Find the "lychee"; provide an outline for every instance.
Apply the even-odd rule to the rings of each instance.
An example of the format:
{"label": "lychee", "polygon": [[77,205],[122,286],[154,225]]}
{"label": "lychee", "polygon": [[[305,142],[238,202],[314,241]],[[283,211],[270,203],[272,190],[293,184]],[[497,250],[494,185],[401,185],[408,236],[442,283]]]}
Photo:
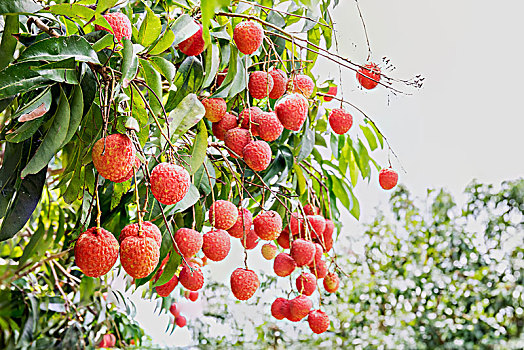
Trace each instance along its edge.
{"label": "lychee", "polygon": [[186,55],[189,56],[196,56],[200,54],[204,51],[205,46],[205,42],[203,36],[203,28],[200,23],[196,23],[199,27],[197,32],[187,39],[178,44],[178,49]]}
{"label": "lychee", "polygon": [[251,127],[251,132],[253,136],[258,136],[258,127],[259,123],[258,118],[264,112],[258,107],[255,106],[253,107],[246,108],[239,114],[238,119],[241,123],[241,128],[249,130],[250,125]]}
{"label": "lychee", "polygon": [[251,141],[251,137],[248,130],[236,127],[226,132],[224,141],[226,146],[231,150],[229,153],[234,158],[240,157],[241,159],[243,156],[243,150],[246,145]]}
{"label": "lychee", "polygon": [[313,266],[316,262],[322,259],[324,252],[324,250],[321,244],[315,243],[315,252],[314,259],[309,265],[309,266]]}
{"label": "lychee", "polygon": [[379,182],[381,187],[386,190],[389,190],[393,188],[397,185],[398,179],[398,174],[391,168],[382,168],[379,173]]}
{"label": "lychee", "polygon": [[250,142],[243,148],[243,158],[246,163],[252,170],[257,171],[262,171],[266,169],[269,165],[272,158],[272,154],[271,149],[268,143],[264,141],[259,140]]}
{"label": "lychee", "polygon": [[222,118],[219,122],[214,122],[212,125],[212,131],[214,136],[218,139],[224,141],[226,132],[236,127],[237,127],[237,118],[233,115],[229,113],[226,112]]}
{"label": "lychee", "polygon": [[241,243],[244,248],[248,250],[254,249],[258,244],[259,238],[253,229],[252,229],[246,234],[245,238],[243,237],[240,238]]}
{"label": "lychee", "polygon": [[276,246],[270,243],[267,243],[262,246],[261,251],[262,255],[266,260],[270,260],[274,259],[278,251]]}
{"label": "lychee", "polygon": [[337,134],[341,135],[346,133],[351,127],[353,123],[353,118],[348,112],[341,108],[337,108],[332,110],[329,114],[329,123],[333,131]]}
{"label": "lychee", "polygon": [[[162,235],[158,227],[154,224],[148,221],[144,221],[142,224],[142,234],[153,239],[157,244],[160,249],[162,241]],[[139,236],[139,223],[134,223],[128,225],[123,228],[120,234],[119,239],[120,244],[125,238],[131,236]]]}
{"label": "lychee", "polygon": [[247,55],[254,53],[261,45],[264,37],[264,32],[261,26],[257,23],[253,21],[245,21],[236,25],[234,29],[233,36],[234,41],[239,51]]}
{"label": "lychee", "polygon": [[182,327],[186,326],[187,322],[186,318],[183,316],[180,315],[175,318],[175,322],[178,327]]}
{"label": "lychee", "polygon": [[179,277],[179,282],[187,289],[191,291],[197,291],[202,288],[204,281],[204,277],[202,272],[199,266],[193,263],[189,262],[189,266],[185,264],[180,272]]}
{"label": "lychee", "polygon": [[306,204],[303,208],[306,215],[319,215],[320,211],[320,209],[319,208],[315,206],[310,204]]}
{"label": "lychee", "polygon": [[219,87],[220,87],[226,76],[228,71],[228,68],[226,68],[221,71],[222,72],[217,73],[216,80],[217,89]]}
{"label": "lychee", "polygon": [[309,265],[313,259],[315,254],[315,246],[312,242],[301,239],[295,239],[291,244],[290,254],[293,259],[299,267],[302,266]]}
{"label": "lychee", "polygon": [[303,94],[306,98],[309,98],[313,92],[315,85],[313,81],[309,76],[305,75],[298,75],[293,79],[294,91],[294,92]]}
{"label": "lychee", "polygon": [[305,235],[306,230],[306,226],[305,222],[306,222],[303,217],[302,214],[294,212],[290,216],[289,227],[292,234],[294,236],[298,235],[301,236]]}
{"label": "lychee", "polygon": [[320,215],[308,215],[306,218],[309,225],[310,233],[312,238],[318,238],[322,237],[322,235],[325,229],[326,223],[324,218]]}
{"label": "lychee", "polygon": [[74,250],[75,260],[76,265],[81,269],[84,274],[90,277],[99,277],[104,275],[112,269],[118,257],[119,244],[113,234],[102,228],[93,227],[82,233],[77,239]]}
{"label": "lychee", "polygon": [[381,78],[381,71],[379,67],[374,63],[368,63],[358,70],[357,74],[356,72],[357,79],[361,86],[367,89],[372,89],[376,87]]}
{"label": "lychee", "polygon": [[93,145],[92,154],[93,164],[100,175],[106,179],[115,182],[122,182],[127,180],[126,177],[132,169],[135,163],[136,153],[135,149],[130,139],[126,135],[120,134],[113,134],[99,140]]}
{"label": "lychee", "polygon": [[316,288],[316,278],[312,273],[306,272],[302,272],[302,274],[297,277],[296,282],[296,287],[299,293],[309,296],[312,295]]}
{"label": "lychee", "polygon": [[262,71],[254,71],[249,75],[248,89],[251,96],[256,99],[262,99],[268,96],[269,92],[273,89],[274,82],[272,77],[269,73]]}
{"label": "lychee", "polygon": [[174,239],[177,247],[183,257],[188,258],[195,256],[202,247],[203,243],[203,239],[201,234],[195,230],[188,228],[181,228],[175,232]]}
{"label": "lychee", "polygon": [[[338,89],[337,86],[330,86],[327,93],[329,95],[336,97]],[[333,100],[333,97],[323,96],[324,100],[327,102]]]}
{"label": "lychee", "polygon": [[297,322],[301,320],[308,315],[312,307],[312,303],[310,299],[303,295],[300,295],[291,300],[289,306],[289,316],[290,321]]}
{"label": "lychee", "polygon": [[115,182],[119,183],[124,182],[130,179],[139,169],[142,164],[139,158],[135,156],[135,160],[132,167],[129,172],[124,177],[116,179],[116,177],[114,182]]}
{"label": "lychee", "polygon": [[326,225],[323,234],[322,232],[322,236],[325,238],[328,237],[332,237],[334,230],[335,226],[333,221],[329,219],[325,219],[325,221]]}
{"label": "lychee", "polygon": [[257,120],[259,124],[257,128],[258,134],[263,140],[270,142],[275,140],[279,138],[283,131],[284,127],[278,118],[275,112],[263,112],[258,116]]}
{"label": "lychee", "polygon": [[204,116],[211,122],[218,122],[223,118],[226,113],[227,105],[224,99],[220,98],[206,98],[201,101],[204,106],[206,111]]}
{"label": "lychee", "polygon": [[228,201],[224,200],[216,200],[211,206],[209,210],[209,221],[211,225],[218,229],[228,230],[236,223],[238,216],[238,210],[236,206],[232,203]]}
{"label": "lychee", "polygon": [[125,271],[132,277],[136,279],[146,277],[154,271],[159,261],[160,250],[158,245],[155,240],[143,234],[139,236],[130,236],[123,240],[120,247],[120,262]]}
{"label": "lychee", "polygon": [[290,226],[286,226],[283,230],[282,232],[277,239],[277,242],[279,246],[285,249],[289,249],[290,247],[289,227]]}
{"label": "lychee", "polygon": [[314,333],[319,334],[323,333],[329,328],[330,322],[328,315],[324,312],[320,310],[311,310],[308,315],[308,322],[311,329]]}
{"label": "lychee", "polygon": [[332,293],[336,292],[339,288],[340,280],[337,274],[330,272],[325,277],[323,283],[324,287],[327,292]]}
{"label": "lychee", "polygon": [[166,297],[170,295],[170,294],[178,284],[178,278],[175,274],[171,279],[171,280],[164,284],[160,286],[155,287],[157,294],[162,297]]}
{"label": "lychee", "polygon": [[154,197],[161,203],[167,205],[175,204],[183,199],[189,190],[190,184],[190,176],[187,170],[186,170],[180,166],[173,164],[164,162],[157,165],[152,170],[150,178],[151,190]]}
{"label": "lychee", "polygon": [[206,257],[213,261],[220,261],[226,258],[230,250],[231,243],[229,234],[223,230],[219,229],[206,233],[203,237],[203,243],[202,250]]}
{"label": "lychee", "polygon": [[238,211],[238,217],[234,225],[229,229],[227,231],[232,237],[239,238],[243,237],[246,232],[246,234],[249,232],[253,222],[252,214],[248,209],[244,208],[240,208]]}
{"label": "lychee", "polygon": [[289,300],[280,297],[276,299],[275,300],[271,306],[271,312],[272,316],[279,320],[281,320],[285,318],[289,313]]}
{"label": "lychee", "polygon": [[325,261],[320,259],[321,260],[316,260],[315,258],[313,263],[309,265],[310,272],[314,275],[315,275],[317,279],[321,279],[325,277],[327,275],[328,271],[327,265]]}
{"label": "lychee", "polygon": [[[108,13],[103,16],[109,24],[114,34],[117,41],[121,42],[122,38],[129,39],[130,41],[132,34],[132,26],[130,21],[128,17],[124,14],[119,12],[113,13]],[[99,25],[95,25],[95,31],[102,30],[110,32],[109,29]]]}
{"label": "lychee", "polygon": [[276,103],[275,107],[275,111],[278,118],[284,127],[285,128],[294,131],[298,131],[302,126],[308,114],[308,110],[309,106],[308,102],[305,97],[300,94],[294,93],[285,96]]}
{"label": "lychee", "polygon": [[190,291],[188,295],[188,299],[193,302],[194,302],[198,299],[199,293],[195,291]]}
{"label": "lychee", "polygon": [[281,97],[285,93],[287,89],[288,79],[287,75],[283,70],[277,69],[273,69],[268,73],[272,76],[274,84],[272,89],[269,94],[269,98],[273,99],[277,99]]}
{"label": "lychee", "polygon": [[247,300],[252,297],[260,285],[258,277],[254,271],[242,268],[237,268],[232,274],[230,280],[231,285],[231,289],[235,297],[239,300]]}
{"label": "lychee", "polygon": [[295,269],[297,265],[293,258],[288,254],[286,253],[281,253],[276,256],[276,257],[274,261],[274,271],[278,276],[283,277],[289,276]]}
{"label": "lychee", "polygon": [[276,211],[270,210],[271,211],[266,211],[260,214],[253,220],[254,228],[255,232],[261,239],[270,241],[271,240],[275,240],[279,236],[282,231],[282,218]]}
{"label": "lychee", "polygon": [[175,303],[174,303],[170,306],[169,310],[171,314],[175,317],[179,316],[180,315],[180,311],[178,305]]}

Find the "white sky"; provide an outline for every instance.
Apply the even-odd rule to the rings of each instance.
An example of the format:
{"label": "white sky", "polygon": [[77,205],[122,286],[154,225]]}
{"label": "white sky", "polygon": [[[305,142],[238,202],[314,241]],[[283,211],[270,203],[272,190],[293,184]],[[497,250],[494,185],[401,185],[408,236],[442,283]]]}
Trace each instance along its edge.
{"label": "white sky", "polygon": [[[398,78],[410,78],[419,73],[426,77],[424,88],[411,96],[391,96],[388,106],[388,93],[381,87],[369,92],[358,89],[354,73],[349,71],[343,72],[345,98],[362,107],[377,123],[399,156],[407,174],[400,173],[400,181],[417,195],[424,196],[426,188],[445,187],[457,196],[474,177],[483,182],[498,183],[504,180],[517,178],[524,174],[524,163],[521,159],[524,116],[521,105],[524,74],[518,63],[524,58],[524,42],[520,36],[524,31],[524,1],[443,0],[437,1],[406,0],[398,1],[368,0],[360,2],[373,51],[372,60],[380,63],[383,56],[387,56],[397,68],[391,75]],[[367,53],[361,24],[353,0],[340,0],[340,5],[333,14],[338,26],[341,54],[363,64]],[[137,307],[139,320],[156,341],[162,344],[177,345],[187,344],[189,333],[186,329],[175,331],[172,336],[164,336],[166,317],[158,318],[152,314],[149,305],[140,303]],[[375,173],[370,185],[360,184],[357,193],[360,201],[363,220],[373,217],[374,207],[386,204],[389,193],[381,190]],[[337,68],[324,64],[318,73],[338,79]],[[347,217],[347,231],[357,235],[358,226],[352,218]],[[375,152],[374,157],[382,164],[386,164],[386,153]],[[193,309],[195,316],[200,312],[200,307],[186,305],[187,310]],[[229,272],[222,271],[221,276],[228,280]],[[258,247],[252,255],[259,253]]]}

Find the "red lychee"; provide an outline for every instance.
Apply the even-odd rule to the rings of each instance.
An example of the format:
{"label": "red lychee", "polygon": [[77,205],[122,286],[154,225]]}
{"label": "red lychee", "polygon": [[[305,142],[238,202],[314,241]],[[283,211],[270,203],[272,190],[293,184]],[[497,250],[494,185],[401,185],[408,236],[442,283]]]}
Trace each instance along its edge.
{"label": "red lychee", "polygon": [[275,112],[263,112],[258,118],[257,120],[259,124],[258,129],[258,133],[260,137],[264,140],[269,142],[278,139],[282,133],[284,127],[278,118]]}
{"label": "red lychee", "polygon": [[324,218],[320,215],[309,215],[306,217],[309,225],[310,233],[312,238],[318,238],[322,237],[322,235],[325,229],[326,223]]}
{"label": "red lychee", "polygon": [[196,56],[200,54],[204,51],[205,46],[205,42],[203,36],[203,28],[201,24],[195,22],[199,27],[197,32],[187,39],[178,44],[178,49],[186,55],[189,56]]}
{"label": "red lychee", "polygon": [[311,310],[308,315],[308,322],[311,329],[314,333],[319,334],[323,333],[329,328],[330,322],[328,315],[324,312],[320,310]]}
{"label": "red lychee", "polygon": [[216,200],[211,206],[209,210],[209,221],[211,225],[218,229],[228,230],[236,223],[238,216],[238,210],[236,206],[232,203],[228,201],[224,200]]}
{"label": "red lychee", "polygon": [[277,242],[279,246],[285,249],[289,249],[290,247],[289,228],[289,226],[286,226],[283,230],[282,232],[277,239]]}
{"label": "red lychee", "polygon": [[269,98],[273,99],[277,99],[281,97],[285,93],[287,89],[288,79],[287,75],[283,70],[277,69],[273,69],[268,73],[272,76],[274,83],[273,87],[269,94]]}
{"label": "red lychee", "polygon": [[[162,241],[162,235],[158,227],[154,224],[148,221],[144,221],[142,224],[142,233],[148,237],[152,238],[157,244],[160,249]],[[123,228],[120,234],[119,239],[120,244],[125,238],[131,236],[139,236],[139,223],[134,223],[128,225]]]}
{"label": "red lychee", "polygon": [[267,243],[262,246],[261,251],[262,255],[266,260],[270,260],[274,259],[278,251],[276,246],[270,243]]}
{"label": "red lychee", "polygon": [[201,101],[204,106],[206,111],[204,116],[211,122],[218,122],[223,118],[226,113],[227,105],[224,99],[220,98],[206,98]]}
{"label": "red lychee", "polygon": [[246,108],[239,114],[238,119],[241,123],[241,128],[250,130],[248,129],[251,124],[251,132],[253,136],[258,136],[258,124],[259,126],[258,117],[264,112],[258,107],[255,106],[253,107]]}
{"label": "red lychee", "polygon": [[331,272],[325,276],[323,283],[325,290],[330,293],[333,293],[337,291],[339,287],[340,281],[339,277],[335,273]]}
{"label": "red lychee", "polygon": [[183,257],[188,258],[195,256],[202,247],[203,243],[203,239],[201,234],[195,230],[188,228],[181,228],[177,230],[174,236],[175,243]]}
{"label": "red lychee", "polygon": [[308,102],[305,97],[300,94],[294,93],[285,96],[276,103],[275,110],[276,114],[278,118],[284,127],[285,128],[294,131],[298,131],[302,126],[308,114],[308,110],[309,106]]}
{"label": "red lychee", "polygon": [[275,300],[271,306],[271,312],[272,316],[279,320],[281,320],[285,318],[288,313],[289,305],[289,300],[280,297],[276,299]]}
{"label": "red lychee", "polygon": [[312,303],[310,299],[303,295],[300,295],[291,300],[290,301],[289,308],[290,318],[289,316],[290,321],[297,322],[301,320],[307,316],[312,307]]}
{"label": "red lychee", "polygon": [[186,326],[187,322],[186,318],[183,316],[180,315],[175,318],[175,322],[178,327],[182,327]]}
{"label": "red lychee", "polygon": [[171,314],[175,317],[179,316],[180,315],[180,311],[179,308],[176,303],[174,303],[170,306],[169,310]]}
{"label": "red lychee", "polygon": [[264,32],[261,26],[257,23],[253,21],[245,21],[236,25],[234,29],[233,36],[234,41],[239,51],[247,55],[254,53],[261,45],[264,37]]}
{"label": "red lychee", "polygon": [[328,237],[332,237],[334,230],[335,226],[333,221],[329,219],[326,219],[325,221],[326,225],[323,234],[322,232],[322,236],[325,238]]}
{"label": "red lychee", "polygon": [[114,334],[109,334],[109,333],[103,335],[102,339],[98,345],[99,348],[111,348],[115,346],[116,342],[116,338]]}
{"label": "red lychee", "polygon": [[189,266],[185,264],[180,272],[179,277],[179,282],[187,289],[191,291],[197,291],[202,288],[204,282],[204,278],[203,274],[198,265],[193,263],[189,262]]}
{"label": "red lychee", "polygon": [[217,88],[220,87],[226,76],[228,71],[228,68],[226,68],[221,71],[222,72],[217,73],[216,82]]}
{"label": "red lychee", "polygon": [[272,158],[272,154],[271,149],[268,143],[264,141],[259,140],[250,142],[243,148],[243,158],[246,163],[252,170],[257,171],[262,171],[266,169],[269,165]]}
{"label": "red lychee", "polygon": [[274,82],[272,76],[266,72],[262,71],[254,71],[249,75],[248,89],[251,96],[256,99],[262,99],[268,96],[269,92],[273,89]]}
{"label": "red lychee", "polygon": [[77,239],[74,250],[75,260],[76,265],[81,269],[84,274],[90,277],[99,277],[104,275],[112,269],[118,257],[119,244],[113,234],[102,228],[93,227],[82,233]]}
{"label": "red lychee", "polygon": [[232,157],[235,158],[239,157],[242,158],[243,156],[243,150],[246,145],[251,141],[251,137],[248,130],[236,127],[226,132],[224,141],[226,146],[234,152],[229,152]]}
{"label": "red lychee", "polygon": [[306,272],[302,272],[302,274],[296,278],[296,287],[299,293],[301,293],[307,296],[308,296],[312,295],[316,288],[316,278],[312,273]]}
{"label": "red lychee", "polygon": [[240,238],[241,243],[245,249],[249,250],[253,249],[258,245],[259,237],[258,237],[253,229],[252,229],[246,234],[245,238],[243,237]]}
{"label": "red lychee", "polygon": [[297,265],[296,264],[296,263],[290,255],[286,253],[281,253],[276,256],[276,257],[274,261],[274,271],[278,276],[283,277],[289,276],[295,269]]}
{"label": "red lychee", "polygon": [[225,114],[219,122],[216,122],[212,124],[212,131],[214,136],[218,139],[224,141],[226,132],[236,127],[237,127],[237,118],[233,115],[229,113],[226,112]]}
{"label": "red lychee", "polygon": [[230,238],[229,234],[225,231],[220,229],[206,233],[203,238],[203,243],[202,250],[206,257],[213,261],[220,261],[226,258],[230,250]]}
{"label": "red lychee", "polygon": [[167,205],[174,204],[182,200],[188,192],[190,185],[190,176],[187,170],[186,170],[180,166],[173,164],[164,162],[157,165],[152,169],[150,180],[152,195],[161,203]]}
{"label": "red lychee", "polygon": [[321,260],[318,260],[314,259],[314,263],[309,265],[310,272],[315,275],[317,279],[319,279],[323,278],[327,275],[328,271],[327,265],[325,261],[320,259]]}
{"label": "red lychee", "polygon": [[381,187],[386,190],[389,190],[393,188],[397,185],[398,179],[398,174],[391,168],[382,168],[379,173],[379,182]]}
{"label": "red lychee", "polygon": [[126,177],[132,169],[135,163],[136,153],[135,149],[130,139],[126,135],[120,134],[113,134],[108,136],[105,138],[100,139],[93,145],[92,154],[93,164],[100,175],[106,179],[115,182],[122,182],[127,180]]}
{"label": "red lychee", "polygon": [[[132,26],[130,21],[128,17],[124,14],[119,12],[110,13],[103,15],[103,16],[109,24],[114,34],[117,41],[121,42],[122,38],[129,39],[130,41],[132,34]],[[95,25],[95,30],[102,30],[106,31],[111,32],[109,29],[99,25]]]}
{"label": "red lychee", "polygon": [[139,236],[130,236],[123,240],[120,247],[120,262],[125,271],[132,277],[136,279],[146,277],[154,271],[159,261],[160,250],[155,240],[143,234]]}
{"label": "red lychee", "polygon": [[170,295],[170,294],[178,284],[178,278],[175,274],[171,279],[171,280],[164,284],[160,286],[155,287],[157,294],[162,297],[166,297]]}
{"label": "red lychee", "polygon": [[322,259],[324,252],[324,250],[321,244],[315,243],[315,252],[314,259],[309,265],[309,266],[313,266],[316,262]]}
{"label": "red lychee", "polygon": [[133,165],[133,166],[129,172],[124,177],[116,179],[112,182],[116,182],[119,183],[124,182],[130,179],[139,169],[142,164],[139,158],[137,157],[136,156]]}
{"label": "red lychee", "polygon": [[293,212],[290,216],[289,227],[291,232],[293,236],[300,235],[298,236],[303,236],[305,233],[306,228],[305,223],[303,216],[299,213]]}
{"label": "red lychee", "polygon": [[194,302],[198,299],[199,293],[195,291],[190,291],[188,295],[188,299],[192,301],[193,302]]}
{"label": "red lychee", "polygon": [[313,92],[315,85],[313,81],[309,76],[305,75],[298,75],[293,79],[294,91],[294,92],[303,94],[306,98],[309,98]]}
{"label": "red lychee", "polygon": [[356,74],[359,84],[366,89],[372,89],[376,87],[381,78],[381,71],[379,67],[374,63],[369,63],[360,68]]}
{"label": "red lychee", "polygon": [[315,206],[310,204],[306,204],[303,208],[306,215],[319,215],[320,211],[320,209],[319,208]]}
{"label": "red lychee", "polygon": [[[330,86],[327,93],[329,95],[336,97],[338,89],[337,86]],[[333,97],[323,96],[325,97],[323,97],[326,102],[333,100]]]}
{"label": "red lychee", "polygon": [[336,108],[331,111],[329,115],[329,123],[333,131],[337,134],[341,135],[346,133],[351,127],[353,123],[353,118],[348,112],[341,108]]}
{"label": "red lychee", "polygon": [[260,285],[258,277],[254,271],[241,268],[237,268],[232,274],[230,280],[231,285],[231,289],[235,297],[239,300],[247,300],[252,297]]}
{"label": "red lychee", "polygon": [[246,234],[249,232],[253,222],[252,213],[248,209],[244,208],[240,208],[238,211],[238,217],[234,225],[229,229],[227,231],[232,237],[239,238],[243,237],[245,232]]}
{"label": "red lychee", "polygon": [[315,246],[312,242],[301,239],[295,239],[291,244],[290,254],[293,259],[299,267],[302,266],[309,265],[313,259],[315,254]]}
{"label": "red lychee", "polygon": [[254,228],[255,232],[261,239],[270,241],[271,240],[275,240],[279,236],[282,231],[282,219],[280,215],[276,211],[270,210],[271,211],[266,211],[260,214],[253,220]]}

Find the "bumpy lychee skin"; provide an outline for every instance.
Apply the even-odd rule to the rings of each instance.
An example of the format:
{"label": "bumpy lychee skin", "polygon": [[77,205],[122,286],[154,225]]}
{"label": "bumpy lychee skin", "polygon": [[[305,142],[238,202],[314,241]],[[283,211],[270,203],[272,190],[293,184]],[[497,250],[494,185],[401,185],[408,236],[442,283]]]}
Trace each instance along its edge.
{"label": "bumpy lychee skin", "polygon": [[376,87],[381,78],[381,71],[379,67],[374,63],[369,63],[360,68],[359,71],[356,73],[357,79],[361,86],[368,90]]}
{"label": "bumpy lychee skin", "polygon": [[305,97],[300,94],[294,93],[285,96],[276,103],[275,110],[276,114],[282,125],[287,129],[294,131],[298,131],[302,126],[307,116],[309,107],[308,102]]}
{"label": "bumpy lychee skin", "polygon": [[307,316],[312,307],[312,303],[310,299],[303,295],[300,295],[291,300],[289,306],[290,318],[289,316],[290,321],[297,322],[301,320]]}
{"label": "bumpy lychee skin", "polygon": [[[329,95],[336,97],[338,89],[337,86],[330,86],[327,93]],[[333,100],[333,97],[323,96],[325,97],[323,97],[326,102]]]}
{"label": "bumpy lychee skin", "polygon": [[[122,38],[131,39],[132,33],[132,27],[131,23],[129,19],[125,14],[118,12],[114,13],[110,13],[103,15],[103,16],[110,25],[114,33],[115,37],[117,41],[121,42]],[[95,30],[102,30],[110,32],[109,29],[99,25],[95,25]]]}
{"label": "bumpy lychee skin", "polygon": [[274,261],[274,271],[278,276],[283,277],[289,276],[295,269],[297,265],[296,264],[296,263],[290,255],[286,253],[281,253],[276,256],[276,257]]}
{"label": "bumpy lychee skin", "polygon": [[223,118],[226,113],[227,105],[224,99],[220,98],[206,98],[201,101],[204,106],[206,111],[204,116],[211,122],[219,122]]}
{"label": "bumpy lychee skin", "polygon": [[315,206],[310,204],[306,204],[303,209],[304,209],[304,213],[307,215],[319,215],[320,211],[320,209],[319,208]]}
{"label": "bumpy lychee skin", "polygon": [[278,251],[276,246],[270,243],[267,243],[262,246],[261,251],[262,255],[266,260],[270,260],[274,259]]}
{"label": "bumpy lychee skin", "polygon": [[135,159],[132,167],[130,171],[124,177],[116,179],[112,182],[116,182],[119,183],[124,182],[132,178],[136,171],[137,173],[139,169],[142,164],[142,163],[138,157],[135,157]]}
{"label": "bumpy lychee skin", "polygon": [[188,56],[196,56],[200,54],[204,51],[205,46],[205,42],[203,36],[203,28],[201,24],[197,23],[199,27],[197,32],[187,39],[178,44],[178,49]]}
{"label": "bumpy lychee skin", "polygon": [[238,116],[238,120],[241,121],[241,128],[249,130],[250,123],[251,125],[251,132],[253,136],[258,136],[258,127],[259,123],[258,118],[264,112],[258,107],[254,106],[254,107],[245,108]]}
{"label": "bumpy lychee skin", "polygon": [[272,316],[279,320],[281,320],[285,318],[288,313],[289,305],[289,300],[280,297],[276,299],[275,300],[271,306],[271,312]]}
{"label": "bumpy lychee skin", "polygon": [[320,310],[311,310],[308,315],[308,321],[310,328],[314,333],[319,334],[323,333],[329,328],[330,322],[328,315],[324,312]]}
{"label": "bumpy lychee skin", "polygon": [[289,227],[291,232],[293,236],[300,235],[298,236],[302,236],[305,234],[306,230],[306,222],[303,217],[302,214],[294,212],[290,216],[290,220]]}
{"label": "bumpy lychee skin", "polygon": [[248,233],[252,225],[253,221],[252,213],[248,209],[244,208],[240,208],[238,211],[238,217],[234,225],[229,229],[227,231],[232,237],[239,238],[243,237],[244,233]]}
{"label": "bumpy lychee skin", "polygon": [[231,156],[235,158],[243,158],[243,150],[246,145],[251,141],[251,137],[248,130],[236,127],[230,130],[225,133],[225,145],[235,153],[230,152]]}
{"label": "bumpy lychee skin", "polygon": [[273,89],[274,82],[272,76],[266,72],[262,71],[256,71],[251,73],[249,77],[248,88],[250,94],[253,98],[258,99],[262,99],[268,96],[269,92]]}
{"label": "bumpy lychee skin", "polygon": [[170,295],[170,294],[178,284],[178,278],[175,274],[171,279],[171,280],[164,284],[160,286],[155,287],[157,294],[162,297],[166,297]]}
{"label": "bumpy lychee skin", "polygon": [[191,291],[197,291],[202,288],[204,282],[204,278],[203,274],[198,265],[193,263],[189,262],[190,267],[191,266],[192,270],[185,264],[180,272],[179,277],[179,282],[187,289]]}
{"label": "bumpy lychee skin", "polygon": [[203,252],[207,258],[213,261],[220,261],[224,260],[227,256],[230,250],[231,245],[230,241],[230,237],[228,233],[224,230],[218,230],[210,231],[203,236],[203,244],[202,248]]}
{"label": "bumpy lychee skin", "polygon": [[93,164],[100,175],[106,179],[115,182],[122,182],[127,180],[126,177],[132,169],[133,165],[135,164],[136,152],[131,140],[125,135],[119,134],[113,134],[108,136],[105,138],[100,139],[93,145],[92,154]]}
{"label": "bumpy lychee skin", "polygon": [[181,228],[174,234],[174,239],[179,250],[183,257],[188,258],[195,256],[202,247],[203,243],[203,239],[201,234],[195,230],[188,228]]}
{"label": "bumpy lychee skin", "polygon": [[257,171],[262,171],[266,169],[269,165],[271,163],[272,155],[271,149],[268,143],[264,141],[259,140],[255,141],[252,141],[245,146],[243,150],[243,158],[246,163],[252,170]]}
{"label": "bumpy lychee skin", "polygon": [[252,250],[253,249],[257,246],[259,241],[259,237],[258,237],[253,229],[252,229],[246,234],[245,238],[243,237],[240,238],[241,243],[244,248],[248,250]]}
{"label": "bumpy lychee skin", "polygon": [[187,322],[186,318],[183,316],[180,315],[175,318],[175,322],[178,327],[182,327],[181,328],[186,326]]}
{"label": "bumpy lychee skin", "polygon": [[303,94],[306,98],[309,98],[312,94],[315,87],[315,85],[313,81],[309,76],[305,75],[298,75],[294,78],[293,82],[294,88],[294,92]]}
{"label": "bumpy lychee skin", "polygon": [[398,174],[391,168],[384,168],[380,170],[379,175],[379,182],[381,187],[386,190],[389,190],[393,188],[397,185],[398,179]]}
{"label": "bumpy lychee skin", "polygon": [[296,287],[299,293],[301,293],[307,296],[308,296],[312,295],[316,288],[316,277],[311,273],[307,272],[303,272],[300,276],[297,277],[296,282]]}
{"label": "bumpy lychee skin", "polygon": [[326,224],[325,220],[322,216],[318,215],[308,215],[307,217],[307,221],[309,225],[310,233],[312,238],[320,238],[322,235],[325,229]]}
{"label": "bumpy lychee skin", "polygon": [[270,210],[271,211],[266,211],[258,215],[253,221],[254,227],[255,232],[261,239],[270,241],[275,239],[279,236],[282,231],[282,218],[276,211]]}
{"label": "bumpy lychee skin", "polygon": [[231,285],[231,289],[235,297],[239,300],[247,300],[251,298],[254,294],[258,288],[260,284],[258,277],[254,271],[241,268],[237,268],[232,274],[230,280]]}
{"label": "bumpy lychee skin", "polygon": [[236,25],[234,29],[233,38],[236,45],[239,51],[247,55],[254,53],[261,45],[264,37],[264,32],[261,26],[257,23],[253,21],[245,21]]}
{"label": "bumpy lychee skin", "polygon": [[275,112],[263,112],[258,118],[258,122],[259,124],[258,129],[258,133],[261,138],[266,141],[270,142],[275,140],[279,138],[283,131],[284,127],[278,118]]}
{"label": "bumpy lychee skin", "polygon": [[282,232],[277,239],[277,242],[279,246],[285,249],[289,249],[290,247],[289,228],[289,226],[286,226],[283,230]]}
{"label": "bumpy lychee skin", "polygon": [[159,261],[160,250],[155,240],[142,234],[141,236],[130,236],[123,240],[120,249],[120,258],[121,264],[125,271],[132,277],[136,279],[145,277],[154,271]]}
{"label": "bumpy lychee skin", "polygon": [[337,291],[339,287],[340,281],[339,277],[335,273],[331,272],[325,276],[323,283],[325,290],[330,293],[333,293]]}
{"label": "bumpy lychee skin", "polygon": [[316,276],[317,279],[321,279],[327,276],[328,270],[326,262],[323,260],[314,260],[314,264],[310,264],[309,268],[311,273]]}
{"label": "bumpy lychee skin", "polygon": [[[158,227],[154,224],[148,221],[144,221],[142,224],[142,233],[148,237],[152,238],[157,244],[160,249],[162,241],[162,235]],[[126,237],[134,236],[139,236],[139,223],[134,223],[128,225],[123,228],[120,234],[119,239],[120,244]]]}
{"label": "bumpy lychee skin", "polygon": [[82,233],[78,238],[76,242],[74,251],[76,264],[82,271],[86,275],[90,277],[99,277],[104,275],[112,269],[118,257],[119,244],[113,234],[102,228],[98,229],[94,227]]}
{"label": "bumpy lychee skin", "polygon": [[309,241],[302,239],[296,239],[291,243],[291,247],[290,252],[291,256],[299,267],[302,266],[309,265],[313,259],[315,254],[315,247],[313,243]]}
{"label": "bumpy lychee skin", "polygon": [[348,112],[341,108],[336,108],[331,111],[328,118],[329,119],[329,123],[333,131],[337,134],[341,135],[346,133],[351,127],[353,123],[353,118]]}
{"label": "bumpy lychee skin", "polygon": [[232,203],[228,201],[224,200],[216,200],[211,206],[209,210],[209,221],[214,227],[218,229],[227,230],[231,228],[236,223],[238,216],[238,210],[236,206]]}
{"label": "bumpy lychee skin", "polygon": [[160,163],[152,170],[150,179],[151,187],[151,192],[156,199],[163,204],[167,205],[174,204],[182,200],[188,192],[190,185],[190,176],[187,170],[177,165],[169,163]]}
{"label": "bumpy lychee skin", "polygon": [[269,72],[269,73],[272,77],[274,82],[273,88],[269,94],[269,98],[273,99],[277,99],[281,97],[286,91],[288,82],[288,78],[286,73],[282,70],[278,69],[274,69]]}
{"label": "bumpy lychee skin", "polygon": [[226,112],[225,114],[219,122],[214,122],[212,125],[212,131],[214,136],[218,139],[224,141],[225,139],[225,135],[227,131],[237,127],[237,118],[233,115],[229,113]]}

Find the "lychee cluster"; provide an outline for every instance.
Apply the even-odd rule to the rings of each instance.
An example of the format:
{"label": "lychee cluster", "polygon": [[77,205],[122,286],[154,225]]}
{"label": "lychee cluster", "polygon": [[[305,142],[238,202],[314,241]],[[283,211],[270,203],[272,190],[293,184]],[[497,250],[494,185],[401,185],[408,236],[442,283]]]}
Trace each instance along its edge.
{"label": "lychee cluster", "polygon": [[180,308],[177,303],[174,303],[170,306],[169,311],[173,316],[174,317],[173,322],[176,326],[181,327],[181,328],[186,326],[187,322],[186,318],[180,314]]}

